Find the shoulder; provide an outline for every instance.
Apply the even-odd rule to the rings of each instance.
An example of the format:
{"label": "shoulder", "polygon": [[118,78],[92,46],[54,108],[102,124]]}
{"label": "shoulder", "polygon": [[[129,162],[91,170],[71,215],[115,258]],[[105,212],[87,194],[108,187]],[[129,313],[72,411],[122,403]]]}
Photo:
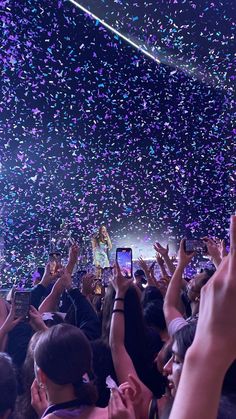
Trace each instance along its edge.
{"label": "shoulder", "polygon": [[[87,411],[83,413],[85,414],[83,415],[81,415],[79,419],[108,419],[108,408],[91,407],[85,410]],[[49,419],[53,419],[55,418],[51,418]]]}

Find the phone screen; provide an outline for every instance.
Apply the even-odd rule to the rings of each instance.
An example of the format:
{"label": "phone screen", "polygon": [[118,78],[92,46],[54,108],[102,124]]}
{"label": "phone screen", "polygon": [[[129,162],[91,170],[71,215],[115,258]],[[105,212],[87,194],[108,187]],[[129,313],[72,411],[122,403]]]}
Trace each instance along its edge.
{"label": "phone screen", "polygon": [[184,245],[185,251],[186,253],[199,252],[207,253],[205,252],[207,251],[206,244],[201,240],[187,240],[186,238],[185,243],[185,247]]}
{"label": "phone screen", "polygon": [[107,287],[109,284],[113,276],[112,268],[104,268],[102,274],[102,282],[104,287]]}
{"label": "phone screen", "polygon": [[30,304],[30,298],[31,294],[30,291],[16,291],[14,295],[15,311],[15,316],[16,318],[21,317],[27,317],[29,312]]}
{"label": "phone screen", "polygon": [[54,254],[53,252],[49,254],[50,270],[51,274],[54,274],[57,270],[61,263],[61,256],[59,252],[55,252]]}
{"label": "phone screen", "polygon": [[126,277],[127,278],[132,278],[132,249],[130,248],[118,248],[116,251],[116,260],[121,270],[122,275]]}
{"label": "phone screen", "polygon": [[101,295],[102,293],[102,285],[99,280],[98,283],[96,285],[94,292],[95,295]]}

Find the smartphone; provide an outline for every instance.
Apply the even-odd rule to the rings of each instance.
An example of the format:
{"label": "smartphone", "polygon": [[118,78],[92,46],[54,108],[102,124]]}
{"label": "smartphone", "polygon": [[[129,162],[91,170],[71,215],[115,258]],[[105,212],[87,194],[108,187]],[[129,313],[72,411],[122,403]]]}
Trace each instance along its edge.
{"label": "smartphone", "polygon": [[15,318],[22,317],[27,318],[29,314],[30,302],[31,296],[31,292],[29,291],[15,291],[14,295],[15,313]]}
{"label": "smartphone", "polygon": [[116,251],[116,261],[118,264],[121,270],[122,275],[127,278],[132,278],[133,274],[132,257],[132,249],[130,248],[117,248]]}
{"label": "smartphone", "polygon": [[54,274],[56,272],[57,268],[61,263],[61,254],[58,252],[51,252],[49,255],[50,270],[51,274]]}
{"label": "smartphone", "polygon": [[102,293],[102,284],[98,282],[97,282],[94,292],[95,295],[101,295]]}
{"label": "smartphone", "polygon": [[112,270],[112,268],[108,267],[106,268],[104,268],[102,274],[102,282],[104,287],[108,287],[109,284],[111,279],[112,279],[113,275]]}
{"label": "smartphone", "polygon": [[207,253],[207,248],[206,243],[202,240],[190,240],[186,239],[184,243],[184,249],[186,253],[190,253],[194,252],[201,253]]}

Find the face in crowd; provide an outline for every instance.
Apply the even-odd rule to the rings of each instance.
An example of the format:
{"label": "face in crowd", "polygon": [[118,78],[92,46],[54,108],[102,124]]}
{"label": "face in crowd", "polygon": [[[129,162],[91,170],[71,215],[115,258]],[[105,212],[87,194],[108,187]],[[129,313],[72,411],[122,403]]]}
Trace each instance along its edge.
{"label": "face in crowd", "polygon": [[175,397],[177,390],[182,370],[183,364],[184,361],[181,358],[178,352],[177,342],[175,341],[174,340],[172,347],[172,355],[168,362],[164,365],[163,373],[166,377],[167,375],[168,382],[168,386],[172,397]]}
{"label": "face in crowd", "polygon": [[187,295],[191,303],[192,302],[198,302],[200,299],[200,294],[201,288],[205,285],[209,278],[209,276],[206,271],[203,271],[203,272],[196,274],[189,282],[187,286]]}

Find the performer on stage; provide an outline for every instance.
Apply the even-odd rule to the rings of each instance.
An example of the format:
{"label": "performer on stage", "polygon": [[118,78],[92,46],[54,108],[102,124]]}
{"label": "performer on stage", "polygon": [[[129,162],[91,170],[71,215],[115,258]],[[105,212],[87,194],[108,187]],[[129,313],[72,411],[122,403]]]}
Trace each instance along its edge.
{"label": "performer on stage", "polygon": [[110,267],[109,256],[109,252],[112,248],[112,244],[108,233],[105,225],[101,225],[97,234],[92,238],[93,258],[93,262],[96,267],[96,272],[97,278],[101,278],[102,272],[104,268],[106,268]]}

